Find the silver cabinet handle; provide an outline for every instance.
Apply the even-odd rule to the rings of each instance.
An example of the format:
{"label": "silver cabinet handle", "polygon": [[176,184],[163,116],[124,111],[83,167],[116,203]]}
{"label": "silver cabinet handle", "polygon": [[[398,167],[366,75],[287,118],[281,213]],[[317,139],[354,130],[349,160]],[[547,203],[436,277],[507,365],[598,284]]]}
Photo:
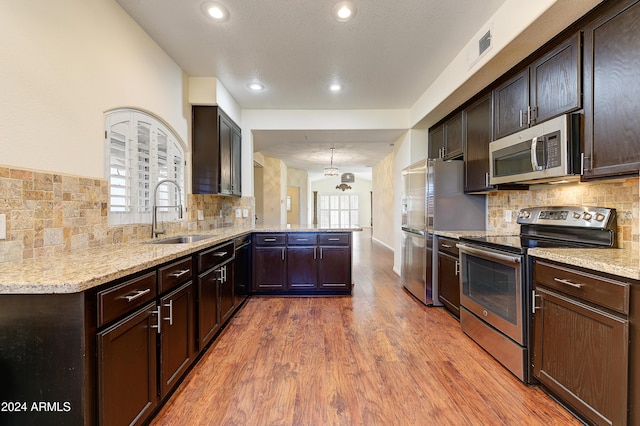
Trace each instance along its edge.
{"label": "silver cabinet handle", "polygon": [[442,247],[447,248],[452,248],[452,246],[448,244],[444,244],[443,242]]}
{"label": "silver cabinet handle", "polygon": [[318,248],[314,247],[314,260],[317,259],[317,249]]}
{"label": "silver cabinet handle", "polygon": [[281,250],[281,257],[282,261],[285,261],[285,250],[283,247]]}
{"label": "silver cabinet handle", "polygon": [[128,295],[124,296],[127,302],[131,302],[141,297],[146,294],[150,293],[152,289],[148,288],[144,290],[138,290],[132,295]]}
{"label": "silver cabinet handle", "polygon": [[304,238],[298,238],[295,240],[300,241],[308,241],[308,239]]}
{"label": "silver cabinet handle", "polygon": [[157,306],[156,310],[152,311],[152,315],[156,315],[157,319],[157,323],[156,325],[152,325],[151,328],[156,328],[158,334],[161,334],[161,327],[162,323],[161,314],[161,306]]}
{"label": "silver cabinet handle", "polygon": [[560,278],[554,277],[554,281],[567,285],[574,288],[580,288],[585,284],[579,283],[575,283],[570,281],[566,279],[562,279]]}
{"label": "silver cabinet handle", "polygon": [[460,273],[460,263],[457,259],[455,265],[455,274],[457,277]]}
{"label": "silver cabinet handle", "polygon": [[169,309],[169,317],[162,319],[170,321],[169,322],[169,325],[173,325],[173,300],[169,300],[169,303],[164,305],[164,307],[168,307]]}
{"label": "silver cabinet handle", "polygon": [[485,186],[488,187],[489,187],[489,172],[486,172],[485,175]]}
{"label": "silver cabinet handle", "polygon": [[223,283],[226,283],[227,281],[227,267],[226,265],[222,267]]}
{"label": "silver cabinet handle", "polygon": [[323,249],[324,248],[320,247],[320,258],[322,261],[323,257]]}
{"label": "silver cabinet handle", "polygon": [[267,242],[275,242],[276,240],[276,238],[264,238],[264,241]]}
{"label": "silver cabinet handle", "polygon": [[340,239],[338,238],[328,238],[328,241],[340,241]]}
{"label": "silver cabinet handle", "polygon": [[177,278],[178,278],[187,273],[190,272],[190,269],[185,269],[187,270],[182,270],[174,273],[169,275],[172,277]]}
{"label": "silver cabinet handle", "polygon": [[532,111],[531,106],[527,106],[527,125],[531,125],[532,123]]}
{"label": "silver cabinet handle", "polygon": [[532,313],[535,314],[536,310],[541,309],[541,307],[537,306],[536,303],[536,298],[540,297],[540,296],[536,294],[535,290],[533,290],[532,293]]}
{"label": "silver cabinet handle", "polygon": [[226,251],[222,252],[216,252],[215,251],[214,256],[219,257],[223,257],[227,255],[229,253]]}
{"label": "silver cabinet handle", "polygon": [[523,111],[521,108],[519,111],[519,127],[522,128],[523,126]]}

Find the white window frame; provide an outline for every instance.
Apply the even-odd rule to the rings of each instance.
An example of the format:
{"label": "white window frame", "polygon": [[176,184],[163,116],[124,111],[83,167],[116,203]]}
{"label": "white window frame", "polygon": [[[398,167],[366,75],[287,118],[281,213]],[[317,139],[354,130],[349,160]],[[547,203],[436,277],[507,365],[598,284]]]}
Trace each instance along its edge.
{"label": "white window frame", "polygon": [[319,226],[323,228],[336,228],[359,227],[359,195],[355,194],[319,194]]}
{"label": "white window frame", "polygon": [[[109,200],[108,217],[109,225],[119,225],[145,223],[150,223],[154,198],[153,192],[158,182],[164,179],[171,179],[178,183],[180,191],[173,185],[164,183],[157,188],[157,206],[184,205],[185,183],[185,150],[181,141],[170,128],[157,118],[144,111],[126,108],[105,112],[105,177],[109,183]],[[159,208],[158,213],[158,220],[167,221],[179,220],[178,210],[174,208]]]}

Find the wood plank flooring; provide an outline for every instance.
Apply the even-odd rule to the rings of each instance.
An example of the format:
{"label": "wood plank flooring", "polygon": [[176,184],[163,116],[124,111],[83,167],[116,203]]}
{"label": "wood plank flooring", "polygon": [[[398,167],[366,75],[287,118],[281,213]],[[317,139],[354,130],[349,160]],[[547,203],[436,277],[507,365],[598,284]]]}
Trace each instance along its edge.
{"label": "wood plank flooring", "polygon": [[458,322],[442,308],[427,308],[411,297],[402,287],[398,276],[392,271],[393,257],[391,251],[371,241],[369,230],[354,234],[354,289],[352,297],[298,298],[256,297],[249,299],[202,358],[151,424],[156,425],[511,425],[577,425],[582,424],[538,388],[527,387],[461,332]]}

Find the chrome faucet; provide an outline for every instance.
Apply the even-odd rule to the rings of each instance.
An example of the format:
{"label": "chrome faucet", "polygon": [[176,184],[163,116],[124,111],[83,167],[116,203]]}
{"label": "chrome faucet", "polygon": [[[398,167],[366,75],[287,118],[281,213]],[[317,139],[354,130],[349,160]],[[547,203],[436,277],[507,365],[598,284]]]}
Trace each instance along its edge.
{"label": "chrome faucet", "polygon": [[[152,238],[156,237],[160,234],[164,234],[166,232],[163,226],[161,229],[157,229],[157,191],[159,186],[166,183],[171,183],[175,185],[177,189],[180,203],[182,199],[180,185],[175,180],[167,179],[163,179],[158,182],[155,187],[153,193],[153,205],[151,233]],[[171,206],[160,206],[166,208],[177,208],[179,213],[179,219],[183,218],[182,204]]]}

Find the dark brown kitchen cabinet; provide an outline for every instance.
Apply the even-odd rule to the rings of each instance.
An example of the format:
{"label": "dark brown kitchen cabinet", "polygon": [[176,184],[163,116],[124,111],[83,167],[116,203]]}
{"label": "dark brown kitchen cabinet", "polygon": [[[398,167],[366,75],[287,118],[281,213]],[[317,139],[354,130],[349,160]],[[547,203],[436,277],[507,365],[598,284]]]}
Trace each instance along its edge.
{"label": "dark brown kitchen cabinet", "polygon": [[300,232],[277,234],[254,234],[253,291],[259,293],[292,294],[348,294],[351,290],[351,249],[351,232],[308,233]]}
{"label": "dark brown kitchen cabinet", "polygon": [[434,127],[429,130],[429,158],[439,158],[445,160],[453,159],[463,155],[463,117],[461,111],[445,121],[444,124]]}
{"label": "dark brown kitchen cabinet", "polygon": [[640,80],[638,72],[640,68],[640,40],[638,26],[640,19],[640,3],[636,1],[607,2],[606,11],[584,27],[584,89],[585,129],[583,179],[586,180],[611,176],[628,175],[636,176],[640,168],[640,114]]}
{"label": "dark brown kitchen cabinet", "polygon": [[494,90],[494,107],[495,105],[494,126],[495,138],[497,139],[516,132],[528,126],[526,114],[529,107],[529,70],[527,68],[503,83]]}
{"label": "dark brown kitchen cabinet", "polygon": [[445,141],[444,136],[444,125],[439,125],[429,129],[428,144],[429,142],[428,153],[429,158],[442,158],[442,152],[444,148]]}
{"label": "dark brown kitchen cabinet", "polygon": [[498,139],[549,119],[581,108],[581,33],[574,33],[562,42],[555,44],[552,49],[538,57],[533,63],[504,82],[494,89],[494,138]]}
{"label": "dark brown kitchen cabinet", "polygon": [[162,315],[161,321],[159,363],[160,397],[164,398],[178,383],[194,360],[196,355],[195,334],[195,291],[193,285],[190,281],[160,299],[159,311]]}
{"label": "dark brown kitchen cabinet", "polygon": [[461,111],[449,119],[444,124],[444,145],[442,149],[442,153],[441,158],[445,160],[453,159],[463,155],[463,116]]}
{"label": "dark brown kitchen cabinet", "polygon": [[493,139],[493,110],[492,93],[489,93],[476,101],[462,112],[465,116],[464,123],[463,137],[464,149],[464,165],[465,169],[464,178],[464,192],[469,193],[490,191],[495,188],[489,184],[489,144]]}
{"label": "dark brown kitchen cabinet", "polygon": [[543,386],[590,424],[601,425],[626,425],[628,421],[629,341],[629,308],[631,284],[592,272],[536,259],[534,270],[534,312],[533,373]]}
{"label": "dark brown kitchen cabinet", "polygon": [[219,194],[241,196],[241,130],[218,106],[193,106],[192,126],[193,130],[192,139],[193,148],[192,163],[192,193],[197,194]]}
{"label": "dark brown kitchen cabinet", "polygon": [[99,425],[141,425],[158,405],[157,376],[157,355],[156,348],[158,319],[156,313],[156,306],[153,302],[97,334],[98,372],[98,401]]}
{"label": "dark brown kitchen cabinet", "polygon": [[317,272],[318,268],[317,263],[318,254],[317,243],[318,236],[314,233],[292,233],[287,235],[287,289],[293,290],[315,289],[317,286]]}
{"label": "dark brown kitchen cabinet", "polygon": [[233,277],[234,243],[230,241],[202,252],[198,256],[198,265],[199,275],[197,280],[198,292],[198,346],[201,350],[213,339],[224,323],[234,311],[235,305],[234,300]]}
{"label": "dark brown kitchen cabinet", "polygon": [[438,236],[437,238],[438,256],[438,299],[449,311],[459,318],[460,314],[460,306],[459,261],[459,255],[455,240]]}
{"label": "dark brown kitchen cabinet", "polygon": [[286,267],[286,233],[268,234],[264,234],[258,233],[254,234],[253,271],[253,292],[259,292],[279,290],[281,291],[286,289],[287,270]]}

